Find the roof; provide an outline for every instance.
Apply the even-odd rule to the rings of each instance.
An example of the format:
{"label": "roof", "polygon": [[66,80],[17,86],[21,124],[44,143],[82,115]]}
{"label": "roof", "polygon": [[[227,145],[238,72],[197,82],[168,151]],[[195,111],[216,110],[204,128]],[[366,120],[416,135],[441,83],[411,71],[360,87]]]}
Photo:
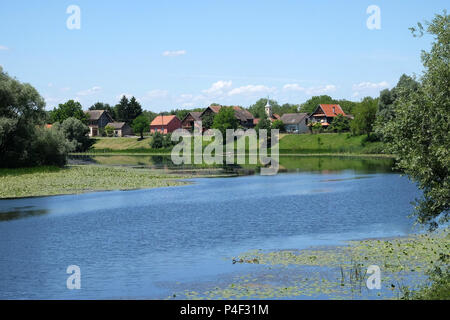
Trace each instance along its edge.
{"label": "roof", "polygon": [[115,129],[121,129],[127,124],[124,122],[110,122],[112,123],[108,123],[107,126],[113,127]]}
{"label": "roof", "polygon": [[286,113],[281,116],[281,120],[283,123],[287,125],[292,124],[297,124],[304,120],[308,115],[307,113]]}
{"label": "roof", "polygon": [[162,115],[164,116],[159,115],[152,121],[150,125],[153,126],[163,125],[167,125],[172,121],[175,119],[179,119],[174,115]]}
{"label": "roof", "polygon": [[195,120],[193,121],[199,121],[201,120],[201,116],[202,112],[190,112],[183,118],[182,122],[183,121],[190,116]]}
{"label": "roof", "polygon": [[[242,108],[238,106],[234,106],[232,107],[235,112],[235,115],[238,120],[245,122],[254,119],[253,115],[247,110]],[[210,106],[205,109],[201,114],[202,115],[209,109],[211,109],[214,113],[218,113],[222,107],[223,106],[219,106],[215,105],[214,106]]]}
{"label": "roof", "polygon": [[[313,114],[317,111],[319,107],[321,108],[326,117],[334,117],[340,114],[341,114],[344,116],[346,115],[339,104],[319,104],[319,105],[313,113]],[[334,111],[333,113],[333,109],[334,107]]]}
{"label": "roof", "polygon": [[105,113],[111,117],[107,111],[105,110],[89,110],[85,112],[89,115],[91,121],[92,120],[99,120],[103,113]]}

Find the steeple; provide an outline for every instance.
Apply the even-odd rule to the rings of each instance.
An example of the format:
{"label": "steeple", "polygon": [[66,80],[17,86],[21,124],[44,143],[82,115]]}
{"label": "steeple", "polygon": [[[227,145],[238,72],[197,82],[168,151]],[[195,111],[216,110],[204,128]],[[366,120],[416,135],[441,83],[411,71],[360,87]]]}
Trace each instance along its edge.
{"label": "steeple", "polygon": [[272,118],[273,114],[272,113],[272,106],[270,105],[270,101],[268,96],[267,98],[267,102],[265,108],[265,113],[267,114],[268,118]]}

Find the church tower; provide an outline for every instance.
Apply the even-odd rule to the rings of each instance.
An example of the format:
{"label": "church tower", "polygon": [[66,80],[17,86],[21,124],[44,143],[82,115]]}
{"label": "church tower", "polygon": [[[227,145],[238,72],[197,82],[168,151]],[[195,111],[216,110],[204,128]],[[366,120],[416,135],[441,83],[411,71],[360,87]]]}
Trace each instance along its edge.
{"label": "church tower", "polygon": [[267,115],[269,119],[271,119],[273,115],[272,110],[272,106],[270,105],[270,101],[268,96],[267,101],[265,108],[265,112]]}

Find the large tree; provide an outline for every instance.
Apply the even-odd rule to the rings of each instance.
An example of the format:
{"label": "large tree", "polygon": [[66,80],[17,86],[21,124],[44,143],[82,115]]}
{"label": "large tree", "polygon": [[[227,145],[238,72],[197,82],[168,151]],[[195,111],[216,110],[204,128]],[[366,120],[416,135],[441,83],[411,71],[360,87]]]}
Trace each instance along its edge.
{"label": "large tree", "polygon": [[[261,98],[254,104],[249,107],[248,110],[255,118],[263,118],[265,113],[265,107],[267,103],[268,99],[266,98]],[[270,104],[272,107],[272,111],[275,113],[280,110],[280,106],[277,101],[269,99]]]}
{"label": "large tree", "polygon": [[376,99],[370,97],[366,97],[355,107],[354,114],[354,119],[351,123],[350,127],[353,134],[367,134],[369,137],[372,132],[375,122],[378,102],[378,98]]}
{"label": "large tree", "polygon": [[338,102],[331,97],[327,95],[322,95],[320,96],[314,96],[307,100],[307,101],[300,105],[300,112],[305,113],[311,113],[316,109],[319,104],[333,104]]}
{"label": "large tree", "polygon": [[67,152],[70,151],[66,139],[61,131],[55,130],[43,129],[42,124],[44,123],[45,115],[44,109],[45,103],[43,99],[36,90],[30,84],[22,83],[11,77],[0,68],[0,167],[19,167],[37,165],[50,164],[62,165],[65,163]]}
{"label": "large tree", "polygon": [[[404,171],[423,191],[423,197],[416,202],[415,211],[418,222],[426,224],[432,229],[437,227],[439,223],[445,223],[449,221],[450,202],[450,180],[449,176],[450,160],[450,31],[450,16],[446,12],[435,16],[431,23],[427,24],[426,30],[422,30],[422,25],[418,24],[421,34],[425,31],[434,37],[434,41],[429,52],[422,51],[422,59],[424,70],[419,86],[416,91],[401,97],[396,101],[395,118],[389,120],[381,130],[389,151],[396,155],[398,167]],[[413,32],[418,31],[414,27]]]}
{"label": "large tree", "polygon": [[78,101],[70,100],[65,103],[61,104],[56,108],[53,109],[50,114],[50,118],[52,123],[58,122],[62,123],[65,120],[72,117],[77,119],[81,121],[87,125],[88,117],[84,111],[83,112],[82,106]]}
{"label": "large tree", "polygon": [[134,96],[129,100],[128,99],[124,94],[121,99],[119,103],[115,107],[115,112],[116,120],[119,121],[126,122],[130,124],[132,123],[134,119],[141,115],[143,111],[141,106],[139,102],[136,100]]}
{"label": "large tree", "polygon": [[146,131],[148,131],[150,124],[148,119],[145,115],[141,115],[134,119],[134,120],[132,124],[132,127],[135,134],[138,133],[140,134],[140,138],[143,139],[143,133]]}
{"label": "large tree", "polygon": [[215,115],[213,123],[212,128],[220,130],[224,138],[224,143],[226,139],[226,129],[237,129],[239,123],[238,122],[237,118],[235,116],[235,112],[233,108],[229,107],[222,107],[216,115]]}

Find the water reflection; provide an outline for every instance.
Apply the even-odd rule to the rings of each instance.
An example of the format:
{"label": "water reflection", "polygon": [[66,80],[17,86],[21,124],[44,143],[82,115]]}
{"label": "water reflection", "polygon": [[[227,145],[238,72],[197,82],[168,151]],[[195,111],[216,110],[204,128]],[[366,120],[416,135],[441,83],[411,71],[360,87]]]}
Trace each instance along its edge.
{"label": "water reflection", "polygon": [[[335,156],[280,156],[280,172],[311,172],[332,173],[339,172],[345,170],[351,170],[360,173],[385,173],[393,171],[394,159],[390,158],[378,158]],[[221,164],[209,165],[204,164],[198,165],[174,165],[169,155],[73,155],[70,159],[70,163],[75,164],[86,164],[115,165],[137,167],[144,167],[156,169],[173,170],[217,168],[227,172],[240,172],[245,171],[248,175],[259,171],[262,166],[258,164],[226,165]]]}
{"label": "water reflection", "polygon": [[33,206],[24,206],[22,207],[16,207],[9,211],[4,212],[0,211],[0,221],[7,221],[25,218],[44,215],[45,214],[49,213],[49,210],[43,209],[30,209],[35,207]]}

